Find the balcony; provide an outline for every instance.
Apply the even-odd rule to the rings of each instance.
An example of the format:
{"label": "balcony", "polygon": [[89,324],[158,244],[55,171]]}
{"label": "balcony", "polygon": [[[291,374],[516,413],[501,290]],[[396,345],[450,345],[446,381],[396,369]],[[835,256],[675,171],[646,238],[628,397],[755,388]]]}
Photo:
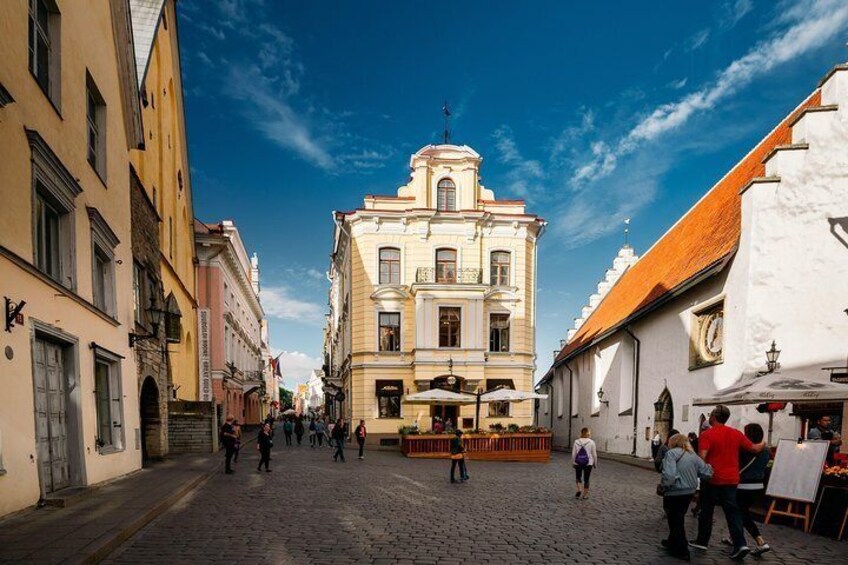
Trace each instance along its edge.
{"label": "balcony", "polygon": [[416,273],[416,283],[425,284],[472,284],[477,285],[482,284],[482,269],[476,268],[446,269],[440,269],[438,273],[436,268],[432,267],[418,267]]}

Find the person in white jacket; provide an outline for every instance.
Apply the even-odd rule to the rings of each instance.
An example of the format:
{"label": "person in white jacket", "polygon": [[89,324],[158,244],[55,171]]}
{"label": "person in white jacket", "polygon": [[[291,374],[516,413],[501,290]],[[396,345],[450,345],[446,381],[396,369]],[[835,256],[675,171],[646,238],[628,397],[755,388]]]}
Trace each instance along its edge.
{"label": "person in white jacket", "polygon": [[590,476],[593,468],[597,466],[597,455],[596,444],[591,438],[591,430],[588,428],[582,428],[581,433],[581,437],[576,440],[572,450],[572,461],[576,475],[576,491],[575,498],[580,498],[587,499],[589,494]]}

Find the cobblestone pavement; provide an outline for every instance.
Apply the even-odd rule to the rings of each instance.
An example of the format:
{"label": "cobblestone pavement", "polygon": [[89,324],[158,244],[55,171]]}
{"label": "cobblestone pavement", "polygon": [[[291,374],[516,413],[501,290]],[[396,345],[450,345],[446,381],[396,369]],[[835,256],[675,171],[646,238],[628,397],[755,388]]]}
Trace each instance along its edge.
{"label": "cobblestone pavement", "polygon": [[[233,476],[217,475],[138,533],[109,558],[111,563],[168,563],[191,562],[332,564],[353,563],[673,563],[658,546],[667,532],[659,498],[655,496],[656,473],[603,459],[592,477],[593,489],[590,500],[572,499],[572,472],[566,455],[556,453],[548,465],[469,461],[470,482],[463,484],[448,483],[449,461],[407,459],[398,453],[367,452],[365,461],[357,461],[355,450],[347,449],[347,463],[333,463],[330,449],[277,448],[273,455],[273,473],[256,473],[256,452],[246,453]],[[748,563],[848,563],[848,541],[840,542],[781,526],[764,526],[764,534],[775,550],[762,559],[747,558]],[[720,510],[712,546],[707,553],[693,554],[694,563],[729,563],[727,550],[717,542],[727,531]],[[690,516],[686,525],[693,535],[696,524]]]}

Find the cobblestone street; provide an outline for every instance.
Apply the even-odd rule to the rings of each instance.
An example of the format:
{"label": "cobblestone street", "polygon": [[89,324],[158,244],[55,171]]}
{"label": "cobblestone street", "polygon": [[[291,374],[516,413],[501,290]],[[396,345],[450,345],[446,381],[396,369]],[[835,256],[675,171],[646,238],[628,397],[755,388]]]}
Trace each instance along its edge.
{"label": "cobblestone street", "polygon": [[[670,563],[658,544],[667,531],[659,499],[653,493],[657,475],[642,469],[606,460],[592,476],[594,489],[588,501],[572,499],[572,473],[566,455],[556,453],[549,464],[469,462],[470,483],[453,485],[448,482],[449,461],[407,460],[397,453],[367,452],[365,461],[357,461],[355,450],[347,449],[348,462],[335,464],[327,447],[320,449],[275,447],[272,473],[256,473],[257,453],[246,449],[235,475],[218,474],[136,535],[110,557],[109,563],[174,563],[178,562],[275,563]],[[761,563],[844,563],[848,558],[848,544],[784,527],[765,526],[765,536],[775,549]],[[712,547],[707,553],[693,555],[693,563],[728,563],[728,551],[717,542],[726,531],[720,511]],[[693,533],[696,521],[688,517],[687,526]]]}

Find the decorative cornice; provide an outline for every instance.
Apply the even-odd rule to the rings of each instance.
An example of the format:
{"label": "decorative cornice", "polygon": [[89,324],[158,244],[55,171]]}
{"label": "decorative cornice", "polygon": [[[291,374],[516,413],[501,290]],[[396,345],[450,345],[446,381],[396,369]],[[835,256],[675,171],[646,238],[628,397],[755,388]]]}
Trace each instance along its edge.
{"label": "decorative cornice", "polygon": [[87,206],[86,209],[93,228],[98,232],[98,234],[110,248],[115,248],[120,242],[120,240],[97,209],[93,207]]}
{"label": "decorative cornice", "polygon": [[39,160],[49,166],[51,169],[71,192],[74,198],[83,192],[83,188],[37,131],[25,128],[25,130],[31,149],[33,161]]}

